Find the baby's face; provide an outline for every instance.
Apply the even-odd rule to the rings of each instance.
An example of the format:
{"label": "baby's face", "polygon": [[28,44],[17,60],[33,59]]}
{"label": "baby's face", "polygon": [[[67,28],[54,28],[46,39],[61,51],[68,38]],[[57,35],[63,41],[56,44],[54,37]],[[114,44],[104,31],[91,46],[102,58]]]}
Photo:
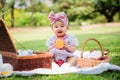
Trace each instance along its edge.
{"label": "baby's face", "polygon": [[63,22],[59,21],[56,21],[53,25],[52,30],[53,28],[54,33],[59,37],[64,37],[68,29],[68,25],[67,27]]}

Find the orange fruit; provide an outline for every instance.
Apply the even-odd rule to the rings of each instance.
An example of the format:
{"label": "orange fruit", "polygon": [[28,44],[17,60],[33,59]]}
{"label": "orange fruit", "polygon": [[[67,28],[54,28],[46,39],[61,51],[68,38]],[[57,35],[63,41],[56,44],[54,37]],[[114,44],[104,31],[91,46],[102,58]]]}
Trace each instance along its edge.
{"label": "orange fruit", "polygon": [[56,48],[60,49],[64,47],[64,40],[60,39],[57,39],[55,42],[55,44]]}

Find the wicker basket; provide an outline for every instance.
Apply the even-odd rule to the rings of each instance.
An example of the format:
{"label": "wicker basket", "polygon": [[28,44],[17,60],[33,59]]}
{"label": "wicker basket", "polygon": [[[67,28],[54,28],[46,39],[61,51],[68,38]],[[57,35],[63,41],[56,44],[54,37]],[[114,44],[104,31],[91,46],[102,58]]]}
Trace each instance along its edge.
{"label": "wicker basket", "polygon": [[49,52],[34,52],[35,55],[25,56],[18,56],[18,53],[15,45],[14,44],[14,43],[10,35],[6,25],[5,26],[5,22],[1,19],[0,20],[0,51],[2,52],[3,62],[4,63],[9,63],[13,66],[15,71],[19,71],[30,70],[37,68],[52,68],[52,56],[54,55],[47,53]]}
{"label": "wicker basket", "polygon": [[[96,66],[96,65],[101,63],[104,62],[109,62],[110,61],[110,57],[104,56],[104,54],[103,49],[101,43],[96,39],[94,38],[90,38],[86,40],[82,46],[81,52],[80,56],[82,56],[76,61],[80,68],[81,67],[91,67]],[[97,59],[90,58],[92,59],[88,58],[83,58],[83,53],[86,45],[88,41],[92,40],[98,43],[99,46],[101,51],[101,56],[105,58],[103,60]]]}

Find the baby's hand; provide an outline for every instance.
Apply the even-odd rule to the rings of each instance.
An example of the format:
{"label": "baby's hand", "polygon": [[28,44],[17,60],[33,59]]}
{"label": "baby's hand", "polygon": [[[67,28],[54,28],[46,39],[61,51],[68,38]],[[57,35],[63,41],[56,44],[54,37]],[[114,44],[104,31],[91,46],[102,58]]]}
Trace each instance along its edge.
{"label": "baby's hand", "polygon": [[64,43],[64,48],[65,48],[70,52],[74,52],[76,48],[76,46],[74,45],[69,45],[68,43]]}
{"label": "baby's hand", "polygon": [[64,47],[67,48],[71,46],[67,43],[65,42],[64,42]]}
{"label": "baby's hand", "polygon": [[55,47],[59,49],[60,49],[64,48],[64,44],[65,44],[64,40],[60,39],[57,39],[55,42]]}

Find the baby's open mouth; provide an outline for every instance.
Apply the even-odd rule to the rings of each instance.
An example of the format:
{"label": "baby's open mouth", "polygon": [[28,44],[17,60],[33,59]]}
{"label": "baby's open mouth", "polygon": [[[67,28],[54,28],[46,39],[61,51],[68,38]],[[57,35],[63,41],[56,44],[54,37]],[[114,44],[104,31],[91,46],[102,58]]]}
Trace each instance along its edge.
{"label": "baby's open mouth", "polygon": [[64,31],[59,31],[56,33],[62,33]]}

